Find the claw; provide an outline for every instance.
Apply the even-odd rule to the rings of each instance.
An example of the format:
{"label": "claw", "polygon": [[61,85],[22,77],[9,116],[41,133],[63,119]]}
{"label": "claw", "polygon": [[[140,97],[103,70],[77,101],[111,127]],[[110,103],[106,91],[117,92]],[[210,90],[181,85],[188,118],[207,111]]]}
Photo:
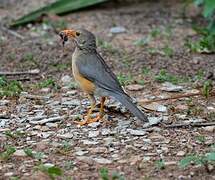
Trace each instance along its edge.
{"label": "claw", "polygon": [[80,122],[76,121],[74,121],[75,123],[81,126],[86,125],[91,123],[96,122],[102,119],[102,116],[99,115],[95,118],[89,118],[85,120]]}

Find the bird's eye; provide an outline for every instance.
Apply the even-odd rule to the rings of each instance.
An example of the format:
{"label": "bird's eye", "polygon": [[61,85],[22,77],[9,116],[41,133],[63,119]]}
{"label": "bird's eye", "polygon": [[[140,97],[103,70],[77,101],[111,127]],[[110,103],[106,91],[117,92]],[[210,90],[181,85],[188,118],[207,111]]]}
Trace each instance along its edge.
{"label": "bird's eye", "polygon": [[79,36],[80,34],[80,32],[76,32],[76,36]]}

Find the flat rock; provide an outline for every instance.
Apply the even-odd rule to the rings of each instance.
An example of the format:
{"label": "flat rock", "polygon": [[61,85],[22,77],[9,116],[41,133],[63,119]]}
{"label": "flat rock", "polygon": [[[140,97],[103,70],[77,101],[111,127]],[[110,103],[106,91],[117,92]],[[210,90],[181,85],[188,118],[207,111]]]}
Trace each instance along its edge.
{"label": "flat rock", "polygon": [[97,137],[99,135],[99,131],[89,131],[88,136],[90,138]]}
{"label": "flat rock", "polygon": [[77,159],[80,161],[84,162],[88,164],[93,164],[94,162],[92,158],[91,157],[83,156],[77,156]]}
{"label": "flat rock", "polygon": [[57,137],[64,139],[69,139],[73,138],[73,134],[71,133],[68,133],[64,134],[57,134]]}
{"label": "flat rock", "polygon": [[88,145],[95,145],[100,143],[96,141],[85,140],[82,140],[83,144]]}
{"label": "flat rock", "polygon": [[60,121],[64,119],[66,117],[64,116],[55,116],[57,117],[52,117],[44,119],[38,121],[36,120],[32,120],[31,119],[30,124],[41,124],[39,125],[44,124],[50,122]]}
{"label": "flat rock", "polygon": [[80,101],[77,99],[74,99],[70,100],[64,101],[63,100],[62,105],[67,106],[71,106],[69,107],[74,106],[79,106],[80,105]]}
{"label": "flat rock", "polygon": [[149,122],[150,125],[155,125],[161,122],[162,121],[162,117],[150,117],[148,118]]}
{"label": "flat rock", "polygon": [[182,156],[183,156],[187,153],[184,151],[178,151],[176,155],[181,157]]}
{"label": "flat rock", "polygon": [[101,133],[103,136],[107,135],[112,134],[112,131],[110,129],[104,128],[106,129],[102,129]]}
{"label": "flat rock", "polygon": [[127,85],[126,88],[127,89],[131,91],[138,91],[143,89],[145,87],[139,84],[130,84],[132,85]]}
{"label": "flat rock", "polygon": [[95,122],[88,124],[89,127],[96,128],[102,123],[99,122]]}
{"label": "flat rock", "polygon": [[204,130],[208,132],[214,132],[215,130],[215,125],[213,126],[211,126],[203,127]]}
{"label": "flat rock", "polygon": [[71,76],[67,75],[65,75],[61,77],[61,81],[63,85],[67,85],[72,82],[72,80]]}
{"label": "flat rock", "polygon": [[0,106],[4,106],[6,105],[11,101],[7,100],[0,100]]}
{"label": "flat rock", "polygon": [[100,164],[111,164],[112,162],[113,161],[103,158],[94,158],[94,162],[95,161]]}
{"label": "flat rock", "polygon": [[126,29],[122,26],[115,26],[117,27],[112,27],[110,30],[111,33],[113,34],[122,33],[126,32]]}
{"label": "flat rock", "polygon": [[77,154],[75,155],[82,156],[88,153],[88,151],[84,151],[80,150],[74,153]]}
{"label": "flat rock", "polygon": [[160,112],[167,112],[167,107],[163,105],[156,102],[152,102],[152,103],[144,105],[143,106],[144,108],[150,110]]}
{"label": "flat rock", "polygon": [[132,135],[138,136],[142,136],[146,134],[146,131],[142,130],[139,130],[127,129],[127,133],[128,132]]}
{"label": "flat rock", "polygon": [[178,92],[183,90],[183,86],[181,86],[175,85],[169,82],[166,82],[162,84],[161,90],[168,92]]}

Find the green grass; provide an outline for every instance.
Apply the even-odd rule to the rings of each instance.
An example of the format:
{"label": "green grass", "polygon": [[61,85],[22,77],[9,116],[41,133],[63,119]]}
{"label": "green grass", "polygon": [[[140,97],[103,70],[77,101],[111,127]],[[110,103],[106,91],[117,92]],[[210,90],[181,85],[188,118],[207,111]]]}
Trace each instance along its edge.
{"label": "green grass", "polygon": [[152,29],[152,31],[150,33],[151,37],[155,38],[161,35],[162,32],[160,28],[156,28]]}
{"label": "green grass", "polygon": [[205,136],[201,135],[197,136],[196,137],[196,141],[202,144],[204,144],[206,140]]}
{"label": "green grass", "polygon": [[144,37],[135,41],[134,44],[136,46],[142,47],[147,45],[151,40],[151,36],[146,36],[148,37]]}
{"label": "green grass", "polygon": [[204,82],[202,92],[205,97],[208,98],[211,90],[213,89],[213,85],[211,80],[208,80]]}
{"label": "green grass", "polygon": [[21,82],[14,80],[10,80],[10,81],[5,78],[1,76],[0,77],[0,97],[6,96],[6,97],[10,96],[8,97],[13,96],[17,96],[22,92],[23,88]]}
{"label": "green grass", "polygon": [[42,161],[40,160],[44,157],[44,153],[42,152],[32,152],[34,151],[30,148],[25,148],[24,151],[26,155],[32,158],[34,158],[40,161]]}
{"label": "green grass", "polygon": [[142,74],[145,75],[149,75],[151,70],[152,69],[150,69],[147,67],[143,67],[142,70]]}
{"label": "green grass", "polygon": [[51,65],[53,68],[59,71],[61,71],[69,69],[71,66],[68,64],[62,64],[58,63],[60,64],[55,64]]}
{"label": "green grass", "polygon": [[102,180],[125,180],[125,177],[121,175],[117,172],[113,172],[110,176],[109,170],[105,167],[104,167],[99,170],[99,174]]}
{"label": "green grass", "polygon": [[162,160],[159,160],[155,161],[155,165],[159,170],[164,169],[165,169],[165,164],[164,160],[160,159]]}
{"label": "green grass", "polygon": [[96,43],[99,48],[100,46],[100,48],[105,50],[109,52],[114,54],[115,52],[116,54],[117,50],[116,48],[112,46],[112,44],[106,41],[99,38],[98,37],[96,41],[98,41]]}
{"label": "green grass", "polygon": [[16,152],[16,148],[11,146],[8,146],[4,152],[0,153],[0,160],[2,160],[6,161],[11,158],[14,153]]}
{"label": "green grass", "polygon": [[163,68],[158,74],[158,75],[155,76],[155,80],[161,83],[166,82],[171,82],[173,84],[177,84],[187,82],[189,81],[189,79],[184,77],[179,77],[166,72]]}
{"label": "green grass", "polygon": [[44,164],[41,164],[35,167],[34,168],[35,171],[40,171],[46,174],[51,178],[49,179],[55,180],[57,176],[58,177],[63,175],[63,173],[62,169],[56,166],[48,166]]}
{"label": "green grass", "polygon": [[121,85],[123,86],[131,84],[134,80],[131,74],[130,73],[126,75],[125,75],[121,73],[117,75],[117,77]]}
{"label": "green grass", "polygon": [[5,131],[5,135],[8,137],[13,138],[11,139],[16,139],[20,137],[25,137],[26,135],[26,133],[24,132],[17,131],[13,132],[9,130],[7,131]]}
{"label": "green grass", "polygon": [[174,55],[174,51],[169,45],[165,45],[164,49],[163,47],[162,50],[163,54],[167,57],[172,57]]}
{"label": "green grass", "polygon": [[59,87],[55,80],[51,78],[47,78],[49,79],[46,79],[42,81],[41,81],[38,83],[36,85],[37,88],[45,88],[50,87],[51,88],[58,89]]}
{"label": "green grass", "polygon": [[189,166],[194,164],[197,165],[205,167],[205,169],[209,174],[210,172],[209,165],[212,164],[210,165],[215,165],[215,151],[213,148],[209,153],[201,154],[198,153],[194,154],[188,155],[181,160],[180,159],[179,165],[181,168],[185,168]]}

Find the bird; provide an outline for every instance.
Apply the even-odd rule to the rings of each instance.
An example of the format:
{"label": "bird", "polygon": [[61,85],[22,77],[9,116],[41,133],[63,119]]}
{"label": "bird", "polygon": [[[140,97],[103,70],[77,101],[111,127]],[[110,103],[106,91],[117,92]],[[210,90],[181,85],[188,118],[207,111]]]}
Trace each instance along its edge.
{"label": "bird", "polygon": [[[147,116],[133,103],[130,96],[124,91],[117,78],[100,54],[97,51],[96,38],[94,34],[89,31],[85,29],[66,29],[59,32],[59,35],[62,41],[63,46],[68,39],[70,39],[74,42],[75,46],[75,50],[72,54],[72,70],[73,76],[75,80],[82,90],[87,94],[90,101],[91,105],[84,120],[76,123],[82,126],[82,125],[86,125],[91,123],[96,122],[102,119],[104,115],[104,104],[107,97],[113,97],[117,100],[123,105],[135,116],[143,122],[147,122],[148,120]],[[96,101],[95,96],[100,97],[100,107],[98,116],[92,118],[91,116],[96,106]]]}

